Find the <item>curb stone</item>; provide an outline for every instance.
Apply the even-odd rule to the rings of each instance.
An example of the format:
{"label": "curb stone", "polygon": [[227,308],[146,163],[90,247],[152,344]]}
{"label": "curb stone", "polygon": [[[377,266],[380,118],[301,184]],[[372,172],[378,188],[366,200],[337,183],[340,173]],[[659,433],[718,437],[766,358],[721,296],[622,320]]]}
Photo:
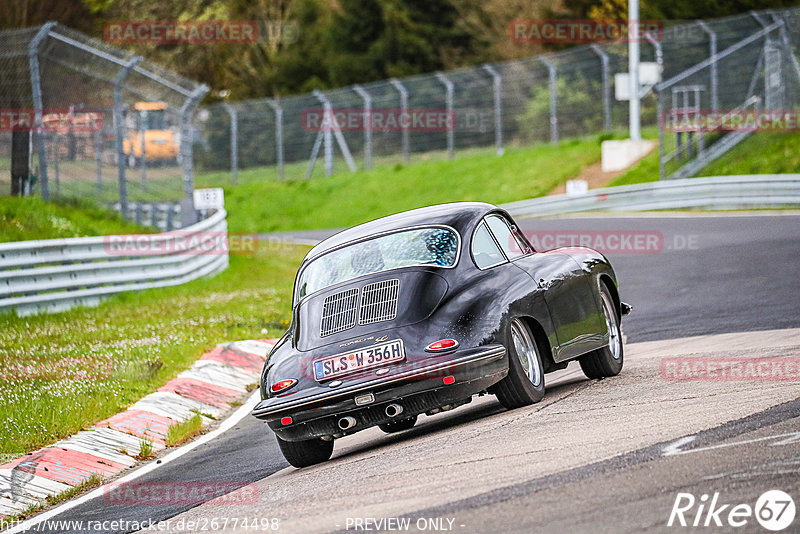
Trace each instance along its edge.
{"label": "curb stone", "polygon": [[188,420],[198,412],[202,417],[204,427],[231,410],[234,403],[247,393],[247,386],[258,381],[267,354],[277,340],[248,340],[219,345],[157,391],[146,396],[122,412],[68,438],[0,465],[0,518],[17,515],[49,496],[56,495],[87,480],[95,473],[107,478],[136,465],[142,438],[152,441],[154,453],[164,449],[167,430],[170,425]]}

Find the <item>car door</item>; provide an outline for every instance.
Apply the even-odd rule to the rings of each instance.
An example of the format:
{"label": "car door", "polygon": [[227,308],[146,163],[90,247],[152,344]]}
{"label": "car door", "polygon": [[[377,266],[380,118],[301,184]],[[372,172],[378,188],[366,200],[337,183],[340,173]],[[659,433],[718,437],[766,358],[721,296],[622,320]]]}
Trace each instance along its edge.
{"label": "car door", "polygon": [[605,325],[592,289],[590,279],[575,260],[567,254],[556,251],[544,252],[536,252],[509,219],[500,214],[491,214],[485,218],[485,222],[509,259],[527,273],[544,293],[544,299],[549,309],[559,346],[552,348],[555,362],[571,359],[595,348],[597,341],[597,334],[605,334]]}

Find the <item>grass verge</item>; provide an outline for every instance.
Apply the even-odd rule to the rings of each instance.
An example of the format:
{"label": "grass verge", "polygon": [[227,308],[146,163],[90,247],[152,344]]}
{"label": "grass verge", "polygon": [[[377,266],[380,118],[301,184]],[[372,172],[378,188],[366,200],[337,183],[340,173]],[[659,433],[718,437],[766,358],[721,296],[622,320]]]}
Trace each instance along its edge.
{"label": "grass verge", "polygon": [[257,173],[253,169],[239,186],[226,186],[226,209],[230,212],[229,229],[235,232],[272,232],[348,226],[393,213],[437,203],[472,200],[501,203],[544,195],[559,184],[577,175],[584,166],[600,160],[600,136],[564,140],[557,146],[543,144],[522,148],[509,148],[502,157],[497,157],[493,150],[483,149],[460,153],[455,160],[417,162],[407,165],[381,166],[370,171],[342,172],[331,177],[278,181],[264,169],[260,180],[256,180]]}
{"label": "grass verge", "polygon": [[137,225],[125,221],[116,213],[88,202],[75,199],[58,199],[51,202],[44,202],[38,197],[0,197],[0,242],[91,236],[148,232]]}
{"label": "grass verge", "polygon": [[285,330],[291,311],[291,289],[294,273],[308,247],[274,246],[249,256],[233,255],[228,270],[212,278],[197,280],[181,286],[119,295],[94,308],[78,308],[62,313],[19,318],[12,315],[0,315],[0,454],[9,459],[66,437],[118,412],[159,387],[192,364],[199,355],[221,342],[279,336]]}

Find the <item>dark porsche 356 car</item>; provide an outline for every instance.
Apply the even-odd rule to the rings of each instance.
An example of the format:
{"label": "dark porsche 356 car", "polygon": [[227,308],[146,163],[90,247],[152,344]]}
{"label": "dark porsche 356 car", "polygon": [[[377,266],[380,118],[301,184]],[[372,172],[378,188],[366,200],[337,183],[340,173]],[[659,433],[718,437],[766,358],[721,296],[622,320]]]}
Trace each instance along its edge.
{"label": "dark porsche 356 car", "polygon": [[620,320],[631,308],[620,301],[615,273],[603,254],[584,248],[558,249],[546,252],[535,252],[507,213],[493,205],[481,203],[454,203],[423,208],[386,217],[340,232],[311,249],[300,267],[295,281],[292,324],[267,357],[261,380],[262,397],[252,414],[269,423],[288,462],[300,468],[330,459],[334,439],[377,425],[387,433],[411,428],[420,414],[434,414],[469,402],[474,394],[493,393],[509,409],[536,403],[544,394],[544,374],[562,368],[576,358],[589,379],[617,375],[624,364]]}

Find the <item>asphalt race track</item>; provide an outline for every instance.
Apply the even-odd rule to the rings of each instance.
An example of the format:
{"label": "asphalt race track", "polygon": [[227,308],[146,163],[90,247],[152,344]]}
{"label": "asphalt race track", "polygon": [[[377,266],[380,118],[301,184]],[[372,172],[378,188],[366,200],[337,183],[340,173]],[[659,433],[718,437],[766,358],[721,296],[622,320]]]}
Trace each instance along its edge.
{"label": "asphalt race track", "polygon": [[[766,532],[755,516],[729,514],[739,504],[767,515],[758,497],[768,490],[782,490],[800,502],[800,379],[775,379],[774,362],[800,362],[800,214],[715,216],[645,216],[532,220],[519,221],[523,230],[543,243],[582,235],[627,249],[607,252],[619,276],[622,298],[635,308],[622,324],[627,337],[625,369],[619,377],[598,381],[587,381],[577,364],[549,376],[546,398],[535,406],[505,412],[492,396],[482,397],[461,408],[432,417],[422,417],[415,429],[389,436],[374,428],[338,441],[331,462],[301,470],[288,467],[265,425],[249,416],[220,437],[141,478],[136,482],[221,481],[254,484],[256,502],[150,505],[113,505],[98,497],[54,517],[59,521],[163,521],[161,531],[199,532],[216,524],[218,530],[243,532],[264,531],[266,524],[279,526],[278,532],[450,531],[461,532]],[[730,380],[675,380],[664,360],[683,358],[748,361],[771,357],[773,376]],[[39,531],[90,531],[50,522]],[[259,529],[243,528],[243,520],[261,519]],[[800,532],[800,516],[785,531]]]}

